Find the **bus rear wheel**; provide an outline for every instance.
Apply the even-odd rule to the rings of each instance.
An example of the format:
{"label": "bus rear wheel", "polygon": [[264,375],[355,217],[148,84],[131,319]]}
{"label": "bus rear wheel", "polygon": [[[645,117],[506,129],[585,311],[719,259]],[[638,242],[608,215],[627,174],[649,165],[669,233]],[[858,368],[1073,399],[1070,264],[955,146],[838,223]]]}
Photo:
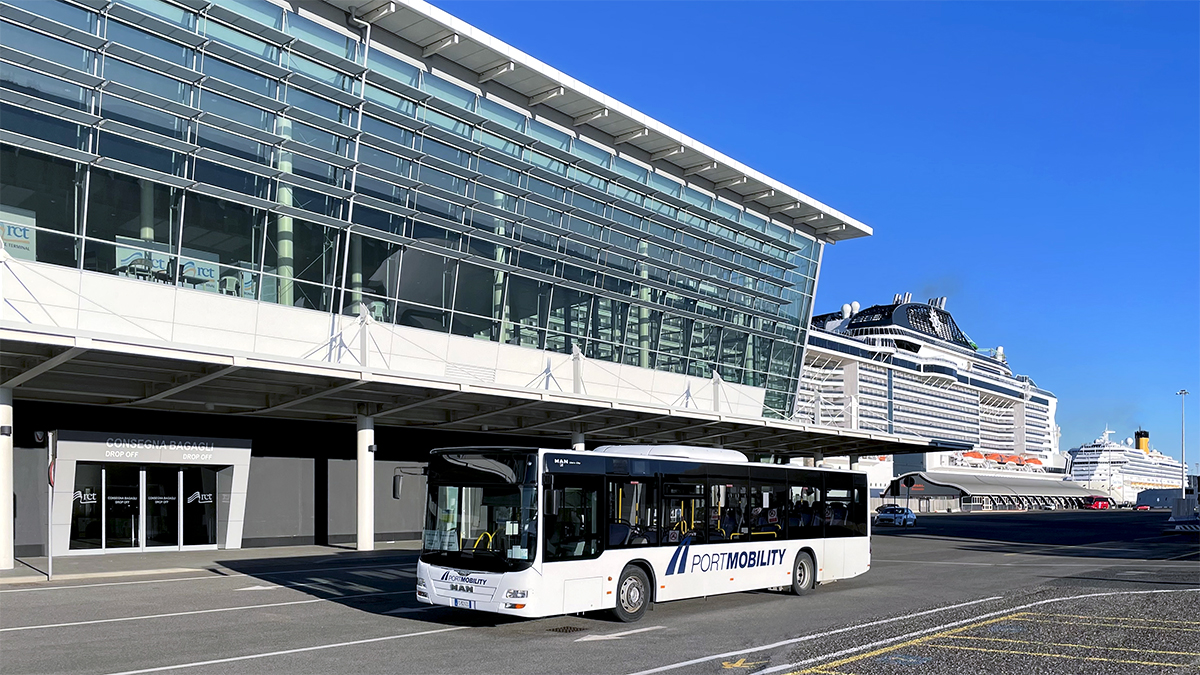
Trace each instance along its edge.
{"label": "bus rear wheel", "polygon": [[806,552],[802,551],[797,554],[794,565],[793,573],[792,592],[796,595],[803,595],[810,591],[814,586],[815,582],[815,564],[812,557]]}
{"label": "bus rear wheel", "polygon": [[649,601],[649,580],[646,574],[641,568],[629,565],[622,570],[617,587],[616,606],[613,611],[616,617],[623,622],[631,623],[641,619],[647,608]]}

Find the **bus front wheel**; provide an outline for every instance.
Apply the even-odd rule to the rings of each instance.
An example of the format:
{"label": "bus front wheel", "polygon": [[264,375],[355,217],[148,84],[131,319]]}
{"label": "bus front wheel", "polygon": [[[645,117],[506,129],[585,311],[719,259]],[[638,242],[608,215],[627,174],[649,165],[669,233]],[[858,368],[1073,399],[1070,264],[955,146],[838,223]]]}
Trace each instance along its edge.
{"label": "bus front wheel", "polygon": [[635,622],[641,619],[647,608],[649,601],[649,581],[647,575],[641,568],[631,565],[625,567],[618,580],[616,606],[613,612],[617,618],[624,622]]}
{"label": "bus front wheel", "polygon": [[806,552],[802,551],[797,554],[794,565],[793,574],[792,592],[797,595],[803,595],[813,588],[815,581],[815,565],[812,557]]}

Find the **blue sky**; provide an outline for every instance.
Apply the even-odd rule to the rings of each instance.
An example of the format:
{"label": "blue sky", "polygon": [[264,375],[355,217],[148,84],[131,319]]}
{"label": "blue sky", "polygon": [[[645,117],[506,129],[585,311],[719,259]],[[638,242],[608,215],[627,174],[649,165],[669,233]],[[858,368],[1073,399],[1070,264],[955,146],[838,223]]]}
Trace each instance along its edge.
{"label": "blue sky", "polygon": [[1107,423],[1123,439],[1141,424],[1159,450],[1179,457],[1181,388],[1188,388],[1189,465],[1200,457],[1200,3],[633,2],[438,2],[440,8],[683,132],[874,227],[876,235],[826,248],[815,311],[830,311],[854,299],[866,306],[889,301],[895,292],[911,291],[920,300],[942,294],[960,326],[982,347],[1004,346],[1012,367],[1058,395],[1063,448],[1096,438]]}

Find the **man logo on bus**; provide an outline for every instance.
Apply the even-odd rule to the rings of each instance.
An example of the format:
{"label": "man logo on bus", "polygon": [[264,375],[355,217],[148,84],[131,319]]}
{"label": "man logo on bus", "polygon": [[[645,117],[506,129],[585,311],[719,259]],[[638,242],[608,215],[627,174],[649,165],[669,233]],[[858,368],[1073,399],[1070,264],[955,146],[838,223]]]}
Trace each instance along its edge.
{"label": "man logo on bus", "polygon": [[[783,564],[786,557],[786,548],[770,549],[696,554],[690,558],[690,564],[693,571],[703,572],[773,566]],[[687,535],[678,546],[670,559],[665,575],[683,574],[688,570],[689,554],[692,537]]]}

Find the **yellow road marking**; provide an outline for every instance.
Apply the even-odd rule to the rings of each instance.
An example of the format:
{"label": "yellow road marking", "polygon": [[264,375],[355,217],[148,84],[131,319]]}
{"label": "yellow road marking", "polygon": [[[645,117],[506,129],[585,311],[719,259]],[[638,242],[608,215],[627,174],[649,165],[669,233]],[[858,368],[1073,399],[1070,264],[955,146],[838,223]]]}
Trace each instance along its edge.
{"label": "yellow road marking", "polygon": [[908,647],[924,644],[932,640],[953,635],[970,629],[1005,621],[1019,617],[1026,613],[1017,613],[980,622],[941,632],[894,645],[885,647],[862,654],[845,658],[802,670],[790,672],[786,675],[795,675],[818,674],[829,675],[828,669],[837,667]]}
{"label": "yellow road marking", "polygon": [[722,662],[723,669],[742,668],[751,668],[755,666],[767,663],[767,661],[747,662],[744,657],[734,662]]}
{"label": "yellow road marking", "polygon": [[946,639],[973,640],[1040,645],[1063,647],[1094,649],[1173,655],[1200,656],[1200,652],[1188,652],[1112,647],[1097,645],[1089,645],[1069,643],[1054,643],[974,636],[953,635],[955,636],[946,636]]}
{"label": "yellow road marking", "polygon": [[1058,617],[1092,619],[1109,620],[1144,621],[1146,622],[1163,623],[1192,624],[1200,625],[1200,621],[1159,620],[1155,619],[1132,617],[1117,617],[1099,616],[1079,615],[1061,614],[1039,613],[1027,613],[1032,616],[1039,616]]}
{"label": "yellow road marking", "polygon": [[989,649],[985,648],[950,645],[931,644],[926,646],[937,648],[996,653],[1023,655],[1068,659],[1144,665],[1179,667],[1188,667],[1192,664],[1156,662],[1116,659],[1100,657],[1077,656],[1042,652],[1032,652],[1012,650]]}
{"label": "yellow road marking", "polygon": [[1089,626],[1112,627],[1142,630],[1173,631],[1200,632],[1200,628],[1188,628],[1169,626],[1131,625],[1125,624],[1071,621],[1054,621],[1045,619],[1041,619],[1018,617],[1013,617],[1013,620],[1022,621],[1044,623],[1052,623],[1056,625],[1068,625]]}

